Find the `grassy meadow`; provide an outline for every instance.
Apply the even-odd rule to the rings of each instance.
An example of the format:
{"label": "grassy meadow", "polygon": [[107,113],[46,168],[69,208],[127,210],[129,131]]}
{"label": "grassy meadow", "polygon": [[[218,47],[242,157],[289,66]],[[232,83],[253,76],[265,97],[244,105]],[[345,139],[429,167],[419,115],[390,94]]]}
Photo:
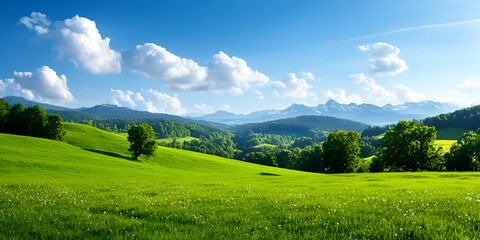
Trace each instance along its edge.
{"label": "grassy meadow", "polygon": [[480,239],[480,174],[468,172],[461,173],[441,172],[342,174],[325,175],[275,168],[176,149],[159,147],[154,157],[132,161],[127,151],[128,143],[125,137],[102,131],[85,125],[66,123],[67,136],[64,142],[0,133],[0,238],[7,239],[110,239],[114,238],[141,239],[326,239]]}
{"label": "grassy meadow", "polygon": [[[176,137],[176,141],[183,144],[184,142],[188,142],[194,140],[198,140],[198,138],[187,136],[189,137],[177,138]],[[160,143],[167,143],[169,144],[173,142],[174,138],[164,138],[160,139],[157,139],[157,142]]]}

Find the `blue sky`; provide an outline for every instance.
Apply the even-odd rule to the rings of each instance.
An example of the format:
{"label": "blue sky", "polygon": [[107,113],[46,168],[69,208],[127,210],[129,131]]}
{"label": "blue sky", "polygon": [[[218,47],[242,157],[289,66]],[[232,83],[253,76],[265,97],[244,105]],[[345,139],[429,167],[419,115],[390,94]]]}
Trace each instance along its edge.
{"label": "blue sky", "polygon": [[136,109],[177,114],[209,113],[220,109],[242,114],[261,109],[282,109],[294,103],[313,105],[325,102],[331,98],[343,103],[399,104],[409,101],[432,100],[442,102],[451,102],[466,106],[480,102],[480,1],[445,0],[439,1],[137,1],[8,1],[0,1],[0,54],[0,96],[17,95],[37,101],[70,107],[92,106],[97,104],[110,103]]}

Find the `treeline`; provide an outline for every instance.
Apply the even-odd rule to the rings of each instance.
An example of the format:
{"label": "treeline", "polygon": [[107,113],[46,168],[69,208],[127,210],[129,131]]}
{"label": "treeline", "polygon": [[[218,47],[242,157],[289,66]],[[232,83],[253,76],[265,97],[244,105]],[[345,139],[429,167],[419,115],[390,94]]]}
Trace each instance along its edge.
{"label": "treeline", "polygon": [[[244,161],[272,166],[283,167],[307,171],[329,173],[372,172],[423,171],[480,171],[480,129],[475,132],[469,132],[462,135],[446,155],[442,149],[435,146],[436,134],[435,127],[422,126],[416,121],[401,121],[393,127],[389,127],[382,139],[368,137],[360,139],[360,134],[352,131],[347,133],[339,130],[329,134],[326,141],[320,145],[310,146],[303,149],[285,150],[273,149],[263,152],[250,152],[243,157]],[[361,144],[366,151],[377,151],[371,161],[366,161],[361,158],[362,150]]]}
{"label": "treeline", "polygon": [[368,171],[368,167],[363,159],[359,158],[360,150],[358,143],[361,134],[352,131],[348,132],[337,130],[329,135],[325,142],[304,147],[303,149],[295,148],[291,150],[287,149],[271,149],[261,152],[251,152],[246,154],[242,159],[244,161],[265,165],[312,172],[327,173],[354,172],[364,172]]}
{"label": "treeline", "polygon": [[180,138],[189,136],[197,138],[203,137],[208,138],[225,137],[229,138],[233,135],[228,132],[212,127],[198,124],[172,120],[160,119],[94,119],[96,120],[83,121],[82,123],[90,125],[106,131],[119,132],[127,132],[131,126],[146,123],[152,127],[156,134],[156,138]]}
{"label": "treeline", "polygon": [[421,123],[428,126],[433,126],[439,129],[443,128],[447,128],[456,127],[469,129],[474,130],[480,128],[480,105],[467,108],[455,111],[455,112],[445,114],[441,114],[437,116],[431,117],[424,119]]}
{"label": "treeline", "polygon": [[0,98],[0,132],[5,133],[38,137],[58,140],[62,140],[65,133],[62,123],[62,118],[58,115],[48,115],[45,110],[38,105],[31,106],[25,109],[21,102],[12,106],[4,100]]}
{"label": "treeline", "polygon": [[350,120],[324,116],[300,116],[300,117],[278,120],[260,123],[254,123],[244,124],[236,127],[234,133],[243,135],[250,130],[256,133],[284,135],[300,137],[309,137],[314,139],[317,138],[325,139],[327,133],[338,129],[346,131],[353,131],[360,132],[369,126],[368,125]]}

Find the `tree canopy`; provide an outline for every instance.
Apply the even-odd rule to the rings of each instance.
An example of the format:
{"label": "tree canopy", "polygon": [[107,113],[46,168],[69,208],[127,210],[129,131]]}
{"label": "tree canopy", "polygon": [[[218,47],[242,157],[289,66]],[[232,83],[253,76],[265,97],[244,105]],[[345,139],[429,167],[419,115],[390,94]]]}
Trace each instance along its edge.
{"label": "tree canopy", "polygon": [[[415,121],[400,121],[395,127],[391,127],[386,131],[382,145],[375,157],[373,165],[378,168],[381,166],[388,171],[410,171],[433,170],[440,170],[441,162],[441,156],[438,149],[434,145],[436,138],[436,132],[435,127],[419,126]],[[376,169],[378,172],[384,169]]]}
{"label": "tree canopy", "polygon": [[343,173],[354,172],[358,169],[360,148],[358,142],[360,135],[358,132],[350,131],[349,133],[340,130],[336,130],[335,132],[330,133],[326,140],[323,144],[323,167],[325,172],[330,173]]}
{"label": "tree canopy", "polygon": [[38,105],[31,106],[25,109],[22,103],[15,104],[12,108],[7,102],[0,98],[0,132],[22,135],[53,139],[54,140],[62,140],[65,133],[62,123],[62,118],[58,115],[49,115],[43,108]]}
{"label": "tree canopy", "polygon": [[453,145],[450,150],[450,152],[445,155],[446,162],[446,166],[447,170],[452,171],[476,171],[480,170],[480,164],[479,160],[480,156],[480,136],[478,133],[480,129],[476,132],[470,131],[462,135]]}
{"label": "tree canopy", "polygon": [[154,154],[154,153],[157,148],[157,144],[155,140],[155,134],[152,127],[145,123],[140,124],[132,126],[128,131],[128,136],[127,138],[130,143],[130,147],[129,150],[134,158],[137,159],[142,154],[148,157]]}

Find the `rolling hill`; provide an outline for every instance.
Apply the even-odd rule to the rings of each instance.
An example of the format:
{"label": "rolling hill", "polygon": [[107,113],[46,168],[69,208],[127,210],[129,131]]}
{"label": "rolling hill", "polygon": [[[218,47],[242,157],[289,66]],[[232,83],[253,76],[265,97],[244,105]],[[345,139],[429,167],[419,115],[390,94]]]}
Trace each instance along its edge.
{"label": "rolling hill", "polygon": [[474,239],[478,237],[479,192],[478,173],[438,173],[432,172],[322,175],[263,166],[187,151],[160,147],[152,158],[133,161],[126,151],[128,144],[125,138],[84,125],[66,123],[66,142],[5,134],[0,134],[0,238],[27,239],[101,239],[124,238],[157,239],[238,239],[242,238],[297,239],[301,238],[372,239],[414,238],[461,239]]}

